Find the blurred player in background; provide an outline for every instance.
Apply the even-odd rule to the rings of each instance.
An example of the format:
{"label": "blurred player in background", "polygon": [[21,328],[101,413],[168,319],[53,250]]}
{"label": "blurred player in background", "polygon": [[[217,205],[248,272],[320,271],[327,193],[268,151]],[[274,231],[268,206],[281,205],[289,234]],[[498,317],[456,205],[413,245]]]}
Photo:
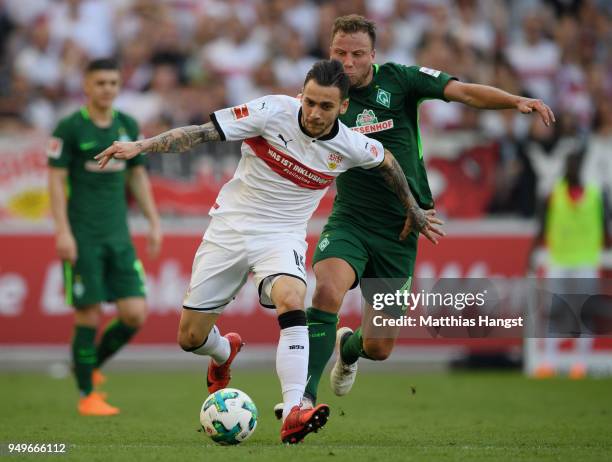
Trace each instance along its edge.
{"label": "blurred player in background", "polygon": [[[610,236],[608,228],[608,208],[605,195],[595,184],[584,184],[581,180],[581,169],[585,151],[577,151],[567,157],[564,177],[557,182],[539,216],[539,229],[534,241],[529,260],[531,272],[535,270],[535,250],[545,244],[548,250],[549,261],[546,274],[548,280],[547,285],[551,292],[559,294],[598,293],[598,281],[602,255],[605,248],[610,246]],[[548,332],[550,337],[544,339],[544,359],[534,372],[536,378],[546,378],[556,375],[558,371],[558,347],[564,338],[556,338],[567,334],[569,330],[576,331],[575,326],[567,326],[568,318],[560,307],[553,303],[548,321],[552,325]],[[577,379],[585,377],[587,373],[586,356],[592,348],[593,339],[589,337],[577,337],[575,341],[575,352],[577,359],[569,370],[570,377]]]}
{"label": "blurred player in background", "polygon": [[420,231],[433,241],[444,233],[436,225],[441,224],[433,211],[424,212],[415,202],[400,166],[380,143],[353,131],[338,121],[338,115],[346,110],[349,80],[339,61],[318,61],[307,74],[301,99],[278,95],[266,96],[237,107],[217,111],[211,115],[212,122],[199,126],[180,127],[139,142],[116,143],[96,157],[103,168],[112,158],[129,159],[143,152],[182,152],[202,142],[242,140],[242,156],[233,179],[223,186],[210,212],[212,219],[195,257],[190,285],[184,300],[177,341],[185,351],[211,357],[207,378],[209,393],[228,386],[230,379],[230,366],[242,346],[241,336],[232,332],[223,337],[215,325],[217,318],[245,283],[249,272],[253,272],[262,305],[276,310],[281,331],[277,350],[276,365],[283,397],[281,440],[286,443],[299,443],[307,434],[325,425],[330,408],[324,404],[308,409],[299,408],[307,381],[309,339],[304,304],[306,289],[306,224],[333,180],[342,172],[354,167],[377,171],[402,209],[402,223],[395,238],[404,237],[412,230]]}
{"label": "blurred player in background", "polygon": [[[321,234],[313,260],[317,283],[312,306],[307,311],[310,338],[309,381],[306,389],[307,405],[315,403],[320,377],[338,339],[339,356],[331,374],[331,385],[336,395],[345,395],[350,391],[356,376],[358,358],[384,360],[390,355],[400,328],[391,328],[385,338],[368,337],[369,317],[373,310],[367,310],[361,328],[354,332],[346,326],[336,332],[339,311],[346,292],[358,285],[361,278],[392,278],[404,280],[403,288],[410,288],[416,258],[418,233],[412,232],[404,242],[397,239],[406,216],[400,204],[380,177],[365,169],[354,169],[339,176],[337,183],[337,194],[331,216]],[[489,86],[462,83],[442,71],[416,66],[409,67],[395,63],[375,64],[376,27],[374,23],[356,14],[337,18],[333,27],[330,57],[341,61],[351,81],[349,107],[340,120],[353,129],[381,142],[396,155],[416,200],[423,209],[432,209],[434,205],[426,174],[418,126],[418,106],[425,99],[436,99],[460,102],[475,108],[488,109],[515,109],[523,113],[537,112],[547,126],[554,121],[554,115],[548,106],[539,100],[520,97]]]}
{"label": "blurred player in background", "polygon": [[[150,255],[155,256],[159,253],[162,238],[159,217],[154,203],[143,155],[127,161],[115,161],[104,171],[99,169],[94,156],[117,140],[136,140],[140,134],[137,122],[128,115],[113,109],[113,102],[119,93],[120,79],[117,63],[109,58],[91,61],[86,70],[84,88],[87,100],[80,110],[61,120],[54,131],[48,150],[50,201],[56,232],[56,245],[58,257],[63,261],[66,302],[75,307],[75,329],[72,344],[72,356],[77,383],[81,395],[77,410],[84,415],[111,415],[119,413],[119,409],[108,404],[101,393],[92,388],[105,379],[98,369],[115,353],[128,343],[145,321],[146,315],[144,271],[131,242],[127,221],[126,184],[150,223],[148,239]],[[101,302],[114,301],[119,315],[108,324],[98,344],[94,341],[101,316]]]}

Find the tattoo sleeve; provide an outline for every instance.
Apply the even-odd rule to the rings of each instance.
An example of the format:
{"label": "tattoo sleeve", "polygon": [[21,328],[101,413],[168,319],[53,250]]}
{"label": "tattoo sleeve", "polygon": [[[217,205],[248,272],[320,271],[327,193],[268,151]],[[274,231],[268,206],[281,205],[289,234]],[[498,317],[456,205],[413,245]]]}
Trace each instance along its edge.
{"label": "tattoo sleeve", "polygon": [[389,151],[385,149],[385,159],[378,169],[386,183],[395,193],[404,207],[408,215],[413,216],[416,220],[416,229],[420,231],[425,226],[425,218],[420,207],[416,201],[411,191],[405,175],[401,167],[393,155]]}
{"label": "tattoo sleeve", "polygon": [[385,149],[385,159],[378,169],[388,186],[393,190],[400,200],[405,209],[409,210],[415,207],[419,207],[410,189],[405,175],[401,167],[393,155],[389,151]]}
{"label": "tattoo sleeve", "polygon": [[221,137],[214,125],[210,122],[203,125],[196,125],[181,127],[170,130],[148,139],[142,140],[137,143],[142,152],[158,152],[162,153],[175,152],[183,152],[188,150],[198,144],[211,141],[220,141]]}

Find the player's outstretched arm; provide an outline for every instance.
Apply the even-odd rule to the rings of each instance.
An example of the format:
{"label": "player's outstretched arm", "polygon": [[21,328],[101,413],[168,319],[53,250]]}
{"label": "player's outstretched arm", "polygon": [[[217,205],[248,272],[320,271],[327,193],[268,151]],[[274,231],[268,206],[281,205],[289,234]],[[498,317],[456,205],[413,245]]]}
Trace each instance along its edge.
{"label": "player's outstretched arm", "polygon": [[508,93],[498,88],[485,85],[465,83],[453,80],[446,85],[444,92],[444,97],[450,101],[460,102],[469,106],[479,109],[515,109],[523,113],[528,113],[537,112],[544,123],[548,126],[556,121],[553,111],[542,100],[523,97]]}
{"label": "player's outstretched arm", "polygon": [[413,195],[410,189],[404,173],[401,167],[391,152],[385,149],[385,157],[383,162],[378,168],[385,181],[396,194],[403,205],[407,213],[407,217],[404,226],[400,235],[400,240],[405,240],[408,236],[411,230],[415,229],[436,245],[438,242],[438,238],[445,235],[444,231],[436,225],[442,225],[444,222],[435,216],[435,210],[424,210],[420,208]]}
{"label": "player's outstretched arm", "polygon": [[186,151],[198,144],[211,141],[221,141],[221,136],[211,121],[203,125],[195,125],[176,128],[162,133],[154,137],[132,142],[124,142],[116,141],[108,148],[101,153],[95,156],[100,168],[104,168],[111,158],[124,159],[130,159],[141,153],[146,152],[173,153]]}

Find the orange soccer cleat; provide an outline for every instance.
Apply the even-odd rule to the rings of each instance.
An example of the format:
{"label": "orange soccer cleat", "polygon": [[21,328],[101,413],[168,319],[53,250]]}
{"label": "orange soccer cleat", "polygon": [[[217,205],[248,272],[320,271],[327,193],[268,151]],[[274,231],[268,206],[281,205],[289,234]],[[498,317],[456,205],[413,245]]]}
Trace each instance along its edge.
{"label": "orange soccer cleat", "polygon": [[244,344],[239,334],[235,333],[229,333],[224,336],[230,342],[230,354],[226,362],[221,365],[217,365],[212,358],[210,360],[207,377],[208,390],[211,394],[219,390],[227,387],[231,379],[230,366],[238,353]]}
{"label": "orange soccer cleat", "polygon": [[546,363],[540,365],[536,368],[534,372],[533,377],[537,379],[546,379],[554,377],[556,374],[556,370],[550,365]]}
{"label": "orange soccer cleat", "polygon": [[78,405],[78,411],[81,415],[88,416],[106,416],[115,415],[120,413],[119,409],[108,404],[100,394],[96,392],[91,392],[90,394],[84,397],[80,398]]}
{"label": "orange soccer cleat", "polygon": [[328,419],[330,412],[329,406],[325,404],[320,404],[315,407],[310,409],[302,409],[298,406],[293,407],[283,423],[281,430],[281,439],[283,443],[290,444],[296,444],[302,441],[306,435],[312,432],[316,432],[325,425]]}
{"label": "orange soccer cleat", "polygon": [[587,368],[585,364],[581,363],[576,363],[574,364],[573,364],[569,371],[569,378],[574,380],[578,380],[586,378],[587,374]]}

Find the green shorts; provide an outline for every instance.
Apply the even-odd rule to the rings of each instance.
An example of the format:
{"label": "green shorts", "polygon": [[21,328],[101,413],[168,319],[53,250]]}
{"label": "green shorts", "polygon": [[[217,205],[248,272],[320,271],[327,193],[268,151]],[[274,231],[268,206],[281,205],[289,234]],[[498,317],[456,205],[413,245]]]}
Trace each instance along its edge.
{"label": "green shorts", "polygon": [[[413,232],[406,240],[400,242],[399,237],[391,238],[366,229],[344,219],[331,218],[325,226],[318,241],[313,258],[313,266],[318,262],[328,258],[339,258],[347,262],[353,269],[355,273],[355,282],[351,288],[357,287],[361,279],[393,280],[394,288],[399,290],[409,288],[411,284],[417,252],[418,234]],[[371,298],[371,294],[363,293],[367,301]],[[367,289],[362,285],[362,291],[366,293]]]}
{"label": "green shorts", "polygon": [[74,266],[64,261],[64,279],[66,299],[66,303],[77,308],[88,305],[130,297],[144,297],[146,292],[144,270],[141,262],[137,259],[135,251],[131,241],[97,243],[85,242],[77,238],[78,257]]}

